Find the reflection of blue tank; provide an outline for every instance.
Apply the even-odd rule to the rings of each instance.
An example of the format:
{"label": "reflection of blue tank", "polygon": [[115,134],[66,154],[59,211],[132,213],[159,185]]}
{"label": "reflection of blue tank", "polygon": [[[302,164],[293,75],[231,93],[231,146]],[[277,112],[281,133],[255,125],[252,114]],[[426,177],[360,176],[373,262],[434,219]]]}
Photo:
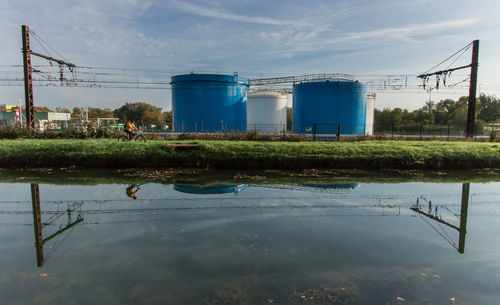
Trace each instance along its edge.
{"label": "reflection of blue tank", "polygon": [[234,75],[199,74],[174,75],[171,80],[172,90],[172,108],[173,132],[196,132],[234,130],[245,131],[247,123],[246,120],[247,115],[246,109],[248,80]]}
{"label": "reflection of blue tank", "polygon": [[174,186],[174,190],[184,193],[197,194],[215,194],[234,193],[238,193],[244,190],[249,186],[246,184],[217,184],[209,186],[202,186],[190,184],[178,184]]}
{"label": "reflection of blue tank", "polygon": [[337,134],[337,124],[340,124],[340,130],[341,134],[348,134],[352,135],[365,133],[366,117],[366,90],[365,85],[356,81],[336,80],[329,80],[325,81],[314,81],[297,84],[293,86],[293,108],[292,112],[293,130],[296,133]]}
{"label": "reflection of blue tank", "polygon": [[358,183],[343,183],[341,184],[302,184],[301,186],[314,188],[331,189],[345,190],[349,189],[353,189],[357,187],[358,185]]}

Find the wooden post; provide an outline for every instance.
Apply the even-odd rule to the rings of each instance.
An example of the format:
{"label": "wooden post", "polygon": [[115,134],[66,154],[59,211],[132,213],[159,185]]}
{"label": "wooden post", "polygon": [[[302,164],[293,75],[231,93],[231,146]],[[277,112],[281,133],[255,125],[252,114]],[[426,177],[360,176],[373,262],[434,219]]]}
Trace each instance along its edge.
{"label": "wooden post", "polygon": [[479,44],[479,40],[474,40],[473,43],[472,58],[471,67],[470,82],[468,104],[468,108],[466,130],[466,137],[471,139],[474,135],[475,123],[475,109],[476,101],[477,79],[478,64]]}
{"label": "wooden post", "polygon": [[32,79],[31,53],[30,47],[29,34],[29,29],[27,25],[22,25],[22,43],[23,47],[22,51],[23,55],[24,79],[25,95],[26,121],[26,126],[28,130],[30,137],[35,129],[35,113],[33,96]]}
{"label": "wooden post", "polygon": [[313,125],[313,131],[312,129],[313,135],[313,141],[316,141],[316,133],[317,125],[315,122]]}

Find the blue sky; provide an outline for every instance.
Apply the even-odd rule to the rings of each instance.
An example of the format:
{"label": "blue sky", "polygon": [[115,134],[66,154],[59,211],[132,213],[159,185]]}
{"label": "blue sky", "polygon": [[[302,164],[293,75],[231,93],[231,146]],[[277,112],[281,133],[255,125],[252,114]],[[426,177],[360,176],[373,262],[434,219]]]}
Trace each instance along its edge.
{"label": "blue sky", "polygon": [[[362,80],[381,82],[385,75],[414,75],[424,72],[473,40],[480,39],[479,88],[481,92],[498,95],[500,76],[500,41],[497,37],[500,26],[500,1],[430,1],[426,0],[404,1],[332,1],[322,0],[300,1],[292,0],[282,1],[190,0],[140,1],[136,0],[42,1],[12,1],[0,0],[0,38],[0,73],[2,77],[16,69],[9,66],[22,64],[20,26],[25,24],[76,66],[128,68],[113,71],[112,79],[134,75],[142,79],[161,79],[169,81],[169,75],[191,72],[238,73],[251,78],[319,73],[350,73]],[[124,89],[56,88],[35,87],[35,104],[54,107],[94,106],[116,108],[127,102],[140,100],[157,105],[166,110],[170,110],[170,90]],[[376,108],[397,107],[413,109],[421,107],[429,97],[429,93],[404,90],[391,92],[378,92]],[[25,97],[22,87],[1,86],[0,104],[12,104]],[[432,91],[432,99],[436,100],[468,94],[462,89]],[[470,59],[470,51],[455,63],[467,64]],[[44,53],[40,45],[32,38],[32,49]],[[463,80],[465,72],[457,73],[450,82]],[[409,81],[414,87],[419,83],[414,76]],[[48,64],[36,58],[34,64]],[[82,72],[93,70],[77,69]]]}

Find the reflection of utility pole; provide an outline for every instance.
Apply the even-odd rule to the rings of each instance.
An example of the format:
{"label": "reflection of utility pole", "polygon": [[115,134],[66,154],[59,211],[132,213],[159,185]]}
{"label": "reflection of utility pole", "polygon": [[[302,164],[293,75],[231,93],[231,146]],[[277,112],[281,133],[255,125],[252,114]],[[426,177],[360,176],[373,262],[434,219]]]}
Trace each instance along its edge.
{"label": "reflection of utility pole", "polygon": [[[461,209],[460,218],[460,226],[458,227],[442,219],[440,215],[438,215],[438,205],[436,205],[434,210],[434,214],[432,214],[432,202],[428,200],[428,212],[423,212],[419,203],[419,199],[417,199],[417,203],[413,206],[410,209],[424,216],[447,226],[458,231],[459,233],[459,243],[458,248],[452,243],[450,242],[457,250],[459,253],[463,254],[465,249],[466,224],[467,222],[468,207],[469,199],[470,183],[463,183],[462,186]],[[421,198],[425,200],[422,196]]]}
{"label": "reflection of utility pole", "polygon": [[43,255],[43,244],[42,233],[41,212],[40,201],[39,184],[31,184],[31,189],[32,203],[33,211],[34,227],[35,241],[37,260],[37,266],[39,267],[43,266],[44,262]]}
{"label": "reflection of utility pole", "polygon": [[54,233],[44,239],[42,233],[42,227],[41,212],[40,199],[39,184],[31,184],[31,190],[33,213],[34,225],[35,241],[37,260],[37,266],[40,267],[44,265],[44,256],[43,245],[50,240],[84,220],[79,214],[74,222],[71,221],[71,211],[69,206],[67,210],[68,217],[68,222],[66,226],[58,230]]}
{"label": "reflection of utility pole", "polygon": [[464,253],[465,245],[466,228],[468,209],[469,198],[470,188],[470,183],[463,183],[462,188],[462,196],[460,220],[459,249],[458,248],[459,253]]}

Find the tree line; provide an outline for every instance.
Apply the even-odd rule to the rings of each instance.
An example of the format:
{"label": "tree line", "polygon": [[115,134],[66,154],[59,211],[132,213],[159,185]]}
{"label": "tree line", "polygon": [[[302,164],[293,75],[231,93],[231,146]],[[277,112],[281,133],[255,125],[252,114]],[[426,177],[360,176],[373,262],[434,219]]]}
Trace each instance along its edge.
{"label": "tree line", "polygon": [[76,122],[87,119],[108,118],[118,118],[121,122],[132,121],[137,125],[144,126],[149,126],[153,125],[158,126],[162,126],[166,125],[171,126],[172,122],[172,115],[171,111],[162,112],[162,108],[143,102],[136,102],[134,103],[127,103],[119,108],[113,110],[109,108],[88,107],[74,107],[72,111],[66,108],[56,108],[57,112],[71,113],[71,121]]}
{"label": "tree line", "polygon": [[[423,127],[431,125],[452,126],[459,128],[465,127],[467,119],[468,105],[468,96],[463,96],[457,100],[447,99],[442,100],[436,103],[432,101],[426,102],[424,106],[416,110],[410,111],[406,109],[398,108],[391,109],[385,108],[381,110],[375,108],[374,127],[374,132],[381,132],[390,130],[410,132],[417,131]],[[164,111],[160,108],[144,102],[135,102],[133,103],[128,103],[116,109],[92,107],[88,107],[88,119],[107,118],[118,118],[121,122],[132,121],[137,125],[146,126],[154,125],[159,126],[167,125],[172,126],[172,111]],[[484,94],[480,94],[479,98],[476,99],[476,130],[482,130],[487,123],[500,122],[500,100],[493,96]],[[62,112],[71,113],[72,121],[76,122],[87,118],[87,108],[74,107],[72,111],[66,108],[56,108],[56,112]],[[292,125],[292,109],[287,107],[287,124],[290,129]]]}
{"label": "tree line", "polygon": [[[374,132],[381,132],[390,130],[410,132],[419,130],[424,126],[433,125],[450,126],[458,128],[464,128],[467,120],[468,106],[468,96],[463,96],[456,101],[451,99],[445,99],[436,103],[431,101],[426,102],[424,106],[414,111],[410,111],[406,109],[396,108],[392,109],[386,108],[382,110],[375,109],[374,128]],[[476,131],[482,131],[486,124],[500,121],[500,99],[490,95],[481,94],[476,100]]]}

